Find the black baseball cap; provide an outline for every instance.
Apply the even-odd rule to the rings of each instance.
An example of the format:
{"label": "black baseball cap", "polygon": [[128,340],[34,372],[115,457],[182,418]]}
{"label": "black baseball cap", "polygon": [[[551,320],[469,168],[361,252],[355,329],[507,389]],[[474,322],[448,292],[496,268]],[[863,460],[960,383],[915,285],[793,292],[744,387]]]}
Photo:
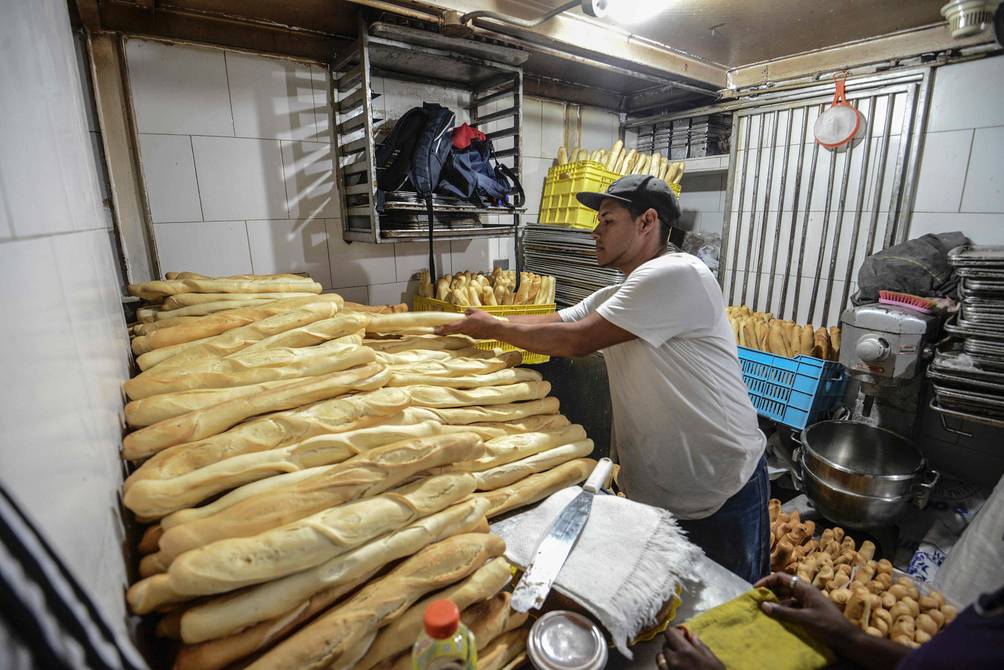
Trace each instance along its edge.
{"label": "black baseball cap", "polygon": [[681,210],[676,196],[665,181],[651,175],[627,175],[613,182],[605,192],[580,192],[576,194],[577,200],[586,207],[598,211],[603,199],[614,199],[646,209],[651,208],[655,209],[662,223],[671,227],[675,224],[681,215]]}

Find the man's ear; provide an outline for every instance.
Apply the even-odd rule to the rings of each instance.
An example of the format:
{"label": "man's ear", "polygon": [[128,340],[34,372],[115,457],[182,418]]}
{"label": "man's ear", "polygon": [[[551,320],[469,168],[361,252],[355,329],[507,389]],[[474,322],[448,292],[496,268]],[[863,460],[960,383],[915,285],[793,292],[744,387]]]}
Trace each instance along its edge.
{"label": "man's ear", "polygon": [[654,208],[648,208],[643,214],[641,218],[647,230],[652,229],[657,231],[660,225],[658,215]]}

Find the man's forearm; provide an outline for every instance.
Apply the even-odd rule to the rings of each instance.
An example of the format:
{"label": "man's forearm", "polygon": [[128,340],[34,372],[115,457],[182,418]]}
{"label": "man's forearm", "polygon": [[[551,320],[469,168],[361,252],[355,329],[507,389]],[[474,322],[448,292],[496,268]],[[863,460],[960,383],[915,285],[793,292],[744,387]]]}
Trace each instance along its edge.
{"label": "man's forearm", "polygon": [[870,636],[856,628],[854,630],[833,640],[829,641],[831,647],[839,655],[869,670],[884,670],[895,667],[906,656],[911,652],[910,648],[893,641]]}
{"label": "man's forearm", "polygon": [[582,356],[593,352],[596,348],[590,348],[588,343],[582,341],[581,336],[568,324],[561,322],[546,321],[542,323],[536,323],[521,321],[501,321],[495,327],[496,331],[495,338],[522,349],[541,354],[562,357]]}

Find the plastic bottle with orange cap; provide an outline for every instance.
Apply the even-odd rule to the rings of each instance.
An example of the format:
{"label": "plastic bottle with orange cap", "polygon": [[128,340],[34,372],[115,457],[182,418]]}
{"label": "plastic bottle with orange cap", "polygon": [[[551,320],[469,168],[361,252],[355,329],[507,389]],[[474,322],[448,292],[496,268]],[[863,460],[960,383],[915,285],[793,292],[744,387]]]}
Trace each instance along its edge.
{"label": "plastic bottle with orange cap", "polygon": [[460,614],[456,604],[450,600],[433,600],[426,608],[424,615],[424,630],[413,645],[412,654],[412,670],[475,670],[477,665],[477,650],[474,636],[460,620]]}

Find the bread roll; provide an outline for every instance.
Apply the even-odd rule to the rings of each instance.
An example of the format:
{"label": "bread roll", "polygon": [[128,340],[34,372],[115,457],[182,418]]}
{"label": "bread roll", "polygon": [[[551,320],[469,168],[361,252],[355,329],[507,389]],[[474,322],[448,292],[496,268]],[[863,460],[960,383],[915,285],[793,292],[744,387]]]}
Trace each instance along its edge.
{"label": "bread roll", "polygon": [[839,326],[830,326],[829,332],[833,357],[833,360],[839,360],[840,354],[841,334],[841,330]]}
{"label": "bread roll", "polygon": [[826,328],[821,327],[814,332],[813,355],[824,360],[828,360],[832,358],[832,350],[831,348],[829,334]]}
{"label": "bread roll", "polygon": [[264,338],[318,321],[334,317],[340,308],[334,301],[315,304],[310,304],[294,311],[279,313],[240,327],[228,330],[199,345],[192,347],[184,347],[180,350],[165,347],[143,354],[136,359],[140,369],[145,370],[179,356],[184,352],[185,358],[179,358],[173,363],[182,363],[204,357],[225,356],[232,354]]}
{"label": "bread roll", "polygon": [[386,533],[399,529],[423,517],[442,510],[460,501],[474,491],[476,482],[472,475],[436,475],[397,490],[337,507],[251,537],[222,540],[183,554],[174,560],[167,573],[171,588],[178,593],[193,596],[221,593],[281,577],[314,567]]}
{"label": "bread roll", "polygon": [[478,481],[478,490],[483,491],[492,490],[513,484],[531,475],[549,470],[573,459],[585,457],[592,453],[594,445],[592,440],[585,439],[542,451],[526,458],[493,467],[475,474]]}
{"label": "bread roll", "polygon": [[315,346],[299,348],[280,348],[246,353],[242,351],[224,358],[208,358],[193,362],[183,368],[163,368],[159,366],[141,373],[124,384],[123,389],[129,398],[135,400],[161,394],[198,389],[214,389],[235,387],[269,381],[295,379],[344,370],[374,361],[377,355],[371,349],[360,345],[353,335]]}
{"label": "bread roll", "polygon": [[157,484],[238,455],[252,453],[296,443],[317,435],[346,432],[375,425],[387,417],[397,414],[410,404],[410,399],[401,389],[382,389],[374,392],[326,401],[307,407],[253,419],[217,436],[167,449],[151,458],[130,475],[124,485],[126,506],[140,516],[150,518],[167,514],[190,505],[176,500],[178,491],[174,490],[165,496],[157,488]]}
{"label": "bread roll", "polygon": [[154,281],[128,285],[128,290],[131,295],[145,299],[152,300],[182,293],[249,293],[290,292],[321,293],[323,286],[307,278],[300,278],[296,280],[289,278],[244,280],[222,279],[194,279]]}
{"label": "bread roll", "polygon": [[402,614],[380,630],[363,657],[353,665],[356,670],[368,670],[384,660],[390,659],[398,653],[410,647],[423,629],[424,612],[429,603],[435,600],[445,599],[453,602],[459,610],[465,610],[473,605],[482,603],[491,598],[510,582],[511,577],[510,566],[504,557],[497,557],[469,577],[460,582],[438,592],[427,596],[410,607]]}
{"label": "bread roll", "polygon": [[510,511],[536,502],[562,489],[582,482],[589,476],[596,464],[595,459],[583,458],[565,463],[551,470],[530,476],[509,486],[478,494],[489,500],[491,507],[487,515],[491,519]]}
{"label": "bread roll", "polygon": [[806,325],[801,328],[799,354],[811,355],[814,344],[814,332],[811,325]]}
{"label": "bread roll", "polygon": [[412,399],[413,405],[421,407],[444,408],[507,404],[544,398],[550,391],[550,384],[545,381],[536,381],[466,390],[456,389],[434,386],[409,386],[403,388]]}
{"label": "bread roll", "polygon": [[345,603],[335,608],[248,666],[252,670],[266,670],[275,668],[348,667],[359,658],[348,658],[352,649],[358,650],[362,640],[373,636],[382,625],[398,617],[412,604],[424,595],[468,576],[484,565],[486,561],[501,555],[506,547],[500,537],[488,534],[469,534],[454,537],[425,548],[383,577],[373,581]]}
{"label": "bread roll", "polygon": [[482,521],[488,508],[488,501],[470,499],[419,520],[404,528],[384,536],[313,568],[252,587],[230,596],[216,598],[188,609],[182,617],[181,626],[182,639],[191,643],[221,638],[260,624],[272,625],[290,613],[302,610],[306,604],[325,607],[343,594],[345,585],[370,576],[392,561],[412,555],[425,547],[455,535],[469,532]]}
{"label": "bread roll", "polygon": [[148,426],[126,436],[123,440],[123,457],[131,461],[148,457],[170,446],[204,439],[221,433],[250,417],[262,414],[289,409],[331,398],[355,390],[372,390],[383,387],[389,379],[389,371],[377,362],[351,369],[307,378],[296,383],[275,388],[249,398],[239,398]]}
{"label": "bread roll", "polygon": [[401,387],[426,386],[439,386],[457,389],[477,389],[531,382],[540,382],[543,378],[539,372],[526,368],[511,368],[494,371],[490,373],[451,377],[434,374],[408,372],[391,370],[391,376],[387,386]]}
{"label": "bread roll", "polygon": [[173,310],[193,305],[217,302],[238,302],[248,300],[276,300],[309,297],[317,298],[315,293],[299,293],[277,292],[275,293],[250,293],[242,294],[210,293],[206,294],[194,293],[187,293],[170,296],[164,300],[163,308],[167,310]]}
{"label": "bread roll", "polygon": [[399,485],[416,474],[436,467],[477,458],[485,453],[483,443],[475,433],[466,432],[412,439],[377,448],[336,465],[326,467],[323,472],[293,484],[261,494],[229,507],[214,515],[167,529],[159,543],[162,564],[167,565],[183,552],[226,538],[249,537],[353,500],[372,496]]}

